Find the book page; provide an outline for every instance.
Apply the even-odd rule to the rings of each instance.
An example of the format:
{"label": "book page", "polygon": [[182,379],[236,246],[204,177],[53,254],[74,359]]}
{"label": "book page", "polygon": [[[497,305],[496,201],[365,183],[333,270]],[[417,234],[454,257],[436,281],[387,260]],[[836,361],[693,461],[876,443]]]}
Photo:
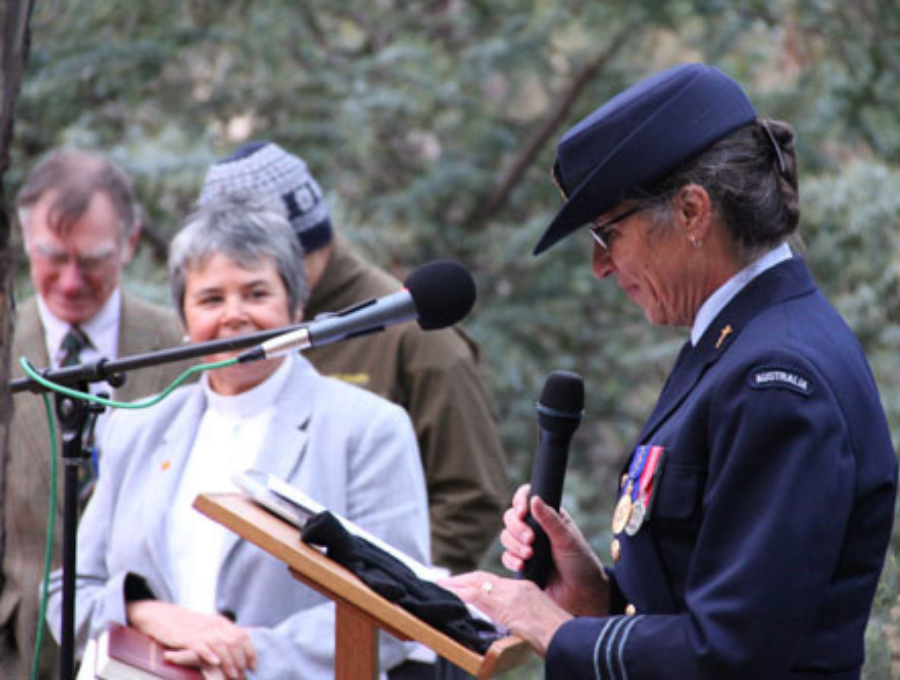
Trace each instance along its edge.
{"label": "book page", "polygon": [[[435,567],[426,566],[370,533],[359,527],[349,520],[333,512],[332,513],[351,534],[363,538],[400,561],[413,571],[420,579],[432,582],[449,574],[447,570]],[[313,499],[306,493],[272,475],[268,475],[267,486],[271,491],[313,514],[317,514],[328,509]]]}
{"label": "book page", "polygon": [[[325,511],[326,507],[301,490],[273,475],[253,470],[248,470],[242,475],[236,475],[235,481],[243,490],[254,489],[248,495],[265,507],[269,506],[268,502],[256,498],[265,496],[258,490],[261,488],[294,506],[294,512],[307,518],[312,515]],[[450,575],[449,569],[425,565],[363,529],[344,517],[331,512],[350,533],[366,540],[392,556],[408,567],[417,577],[425,581],[435,582]],[[492,621],[486,614],[473,605],[466,603],[466,607],[473,616],[488,621]],[[295,526],[302,527],[302,525],[285,518]],[[250,484],[245,483],[247,479],[252,480]],[[270,509],[280,515],[283,513]]]}

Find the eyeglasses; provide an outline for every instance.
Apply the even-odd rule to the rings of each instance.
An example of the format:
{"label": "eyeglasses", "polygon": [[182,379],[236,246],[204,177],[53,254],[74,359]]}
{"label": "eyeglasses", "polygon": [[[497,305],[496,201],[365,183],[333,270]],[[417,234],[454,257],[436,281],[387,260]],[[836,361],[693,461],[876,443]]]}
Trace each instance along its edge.
{"label": "eyeglasses", "polygon": [[589,228],[589,232],[597,244],[605,250],[609,251],[613,235],[612,226],[623,221],[642,210],[642,207],[636,206],[626,211],[602,224],[598,224],[594,221],[593,226]]}
{"label": "eyeglasses", "polygon": [[50,245],[38,243],[30,250],[30,254],[33,258],[38,257],[48,265],[56,269],[64,268],[69,262],[74,262],[79,271],[83,273],[94,273],[112,261],[118,250],[111,248],[101,248],[92,253],[74,255]]}

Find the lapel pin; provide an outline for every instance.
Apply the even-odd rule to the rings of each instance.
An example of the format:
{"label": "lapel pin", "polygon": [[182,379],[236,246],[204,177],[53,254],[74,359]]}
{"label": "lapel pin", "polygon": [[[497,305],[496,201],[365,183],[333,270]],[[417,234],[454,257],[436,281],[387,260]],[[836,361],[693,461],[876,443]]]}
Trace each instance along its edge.
{"label": "lapel pin", "polygon": [[727,325],[721,330],[719,338],[715,345],[715,349],[719,349],[725,340],[729,335],[733,333],[733,330],[729,323],[729,325]]}

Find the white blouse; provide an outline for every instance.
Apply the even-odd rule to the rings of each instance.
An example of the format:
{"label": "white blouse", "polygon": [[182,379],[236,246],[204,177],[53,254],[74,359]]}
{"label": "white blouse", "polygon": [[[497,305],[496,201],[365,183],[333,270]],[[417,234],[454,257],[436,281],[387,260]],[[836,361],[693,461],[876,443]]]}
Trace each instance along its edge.
{"label": "white blouse", "polygon": [[250,390],[234,396],[223,396],[211,390],[206,374],[201,378],[207,404],[168,518],[168,546],[175,569],[175,602],[193,610],[208,613],[216,613],[216,584],[228,530],[194,509],[192,505],[197,495],[203,493],[236,492],[237,488],[231,480],[232,475],[252,467],[256,460],[275,410],[277,397],[289,375],[292,358],[288,356],[277,370],[263,382]]}

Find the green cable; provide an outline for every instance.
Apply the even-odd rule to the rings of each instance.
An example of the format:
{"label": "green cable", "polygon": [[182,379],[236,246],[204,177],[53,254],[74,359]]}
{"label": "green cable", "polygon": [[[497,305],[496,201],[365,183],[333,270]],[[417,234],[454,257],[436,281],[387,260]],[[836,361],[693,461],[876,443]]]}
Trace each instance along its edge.
{"label": "green cable", "polygon": [[[52,560],[53,542],[57,504],[57,476],[58,472],[56,428],[48,394],[44,393],[43,397],[51,443],[51,467],[48,518],[40,604],[35,645],[32,660],[30,676],[31,680],[37,680],[39,671],[40,655],[44,634],[44,622],[47,608],[50,570]],[[192,366],[185,371],[162,392],[154,397],[142,402],[119,402],[56,384],[40,375],[33,367],[26,357],[21,357],[19,363],[28,376],[47,389],[74,398],[99,404],[113,408],[134,409],[146,408],[154,405],[166,397],[190,376],[200,371],[225,367],[239,363],[236,357],[222,361]]]}
{"label": "green cable", "polygon": [[21,357],[19,363],[28,376],[46,388],[64,395],[114,408],[133,409],[140,409],[150,407],[161,401],[189,377],[195,373],[205,370],[220,368],[236,364],[238,360],[236,357],[222,361],[192,366],[185,371],[162,392],[151,399],[141,402],[119,402],[94,395],[87,392],[78,391],[52,382],[40,375],[25,357]]}
{"label": "green cable", "polygon": [[37,680],[39,671],[40,651],[43,643],[44,631],[43,622],[45,618],[48,599],[49,578],[52,556],[57,500],[56,488],[57,484],[58,462],[55,454],[57,446],[56,431],[49,396],[45,393],[42,395],[49,427],[51,449],[54,453],[51,457],[49,507],[49,511],[45,549],[45,554],[37,632],[31,667],[31,680]]}

